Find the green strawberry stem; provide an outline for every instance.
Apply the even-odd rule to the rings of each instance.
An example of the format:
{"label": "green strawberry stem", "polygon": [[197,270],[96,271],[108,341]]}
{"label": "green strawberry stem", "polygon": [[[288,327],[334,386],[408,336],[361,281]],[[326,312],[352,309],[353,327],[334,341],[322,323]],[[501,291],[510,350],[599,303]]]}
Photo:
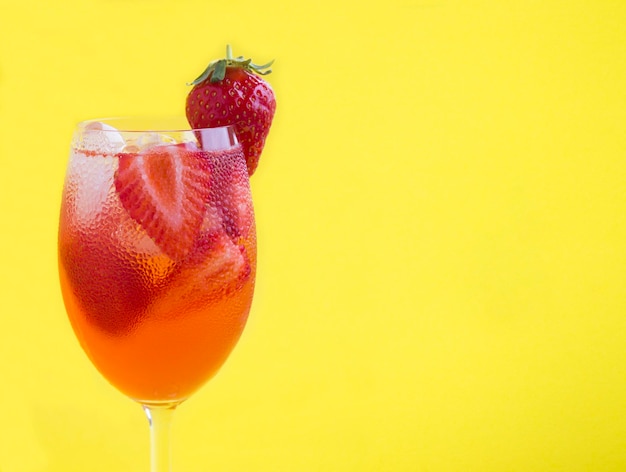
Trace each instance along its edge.
{"label": "green strawberry stem", "polygon": [[232,49],[229,43],[226,47],[226,58],[212,61],[202,73],[193,82],[186,84],[191,86],[196,85],[204,81],[210,76],[210,82],[218,82],[224,79],[227,66],[228,67],[240,67],[248,71],[261,75],[266,75],[272,72],[270,68],[274,61],[261,65],[256,64],[251,61],[251,59],[245,59],[242,55],[234,58],[232,54]]}

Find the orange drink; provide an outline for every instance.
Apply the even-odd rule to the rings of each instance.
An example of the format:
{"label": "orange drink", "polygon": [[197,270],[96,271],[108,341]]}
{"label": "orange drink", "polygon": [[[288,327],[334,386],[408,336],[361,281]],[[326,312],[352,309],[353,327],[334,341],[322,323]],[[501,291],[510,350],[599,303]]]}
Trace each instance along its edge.
{"label": "orange drink", "polygon": [[246,323],[253,295],[256,266],[256,232],[246,162],[232,130],[148,132],[142,131],[119,131],[107,123],[82,123],[73,140],[62,199],[58,243],[60,281],[66,309],[74,331],[84,351],[103,376],[123,393],[145,405],[175,405],[187,398],[217,372],[237,342]]}

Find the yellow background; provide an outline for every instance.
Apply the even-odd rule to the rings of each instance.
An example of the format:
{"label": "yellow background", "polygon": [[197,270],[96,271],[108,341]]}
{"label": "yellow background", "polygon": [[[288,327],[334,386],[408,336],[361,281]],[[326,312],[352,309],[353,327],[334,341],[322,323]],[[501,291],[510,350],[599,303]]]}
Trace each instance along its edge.
{"label": "yellow background", "polygon": [[178,409],[173,430],[173,471],[418,471],[428,472],[625,471],[626,459],[626,2],[619,0],[546,1],[420,0],[285,2],[281,0],[102,0],[0,1],[0,290],[0,471],[148,471],[148,425],[139,407],[110,387],[91,366],[75,340],[65,316],[57,280],[55,246],[59,201],[71,131],[78,120],[111,115],[182,113],[188,83],[231,42],[235,52],[262,61],[277,59],[269,80],[277,93],[278,111],[259,169],[253,179],[260,247],[257,292],[248,329],[225,367],[204,389]]}

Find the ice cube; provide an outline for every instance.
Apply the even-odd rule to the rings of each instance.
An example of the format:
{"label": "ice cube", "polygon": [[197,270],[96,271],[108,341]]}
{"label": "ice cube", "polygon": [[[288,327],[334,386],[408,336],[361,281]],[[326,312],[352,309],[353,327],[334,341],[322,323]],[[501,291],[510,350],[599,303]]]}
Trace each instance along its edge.
{"label": "ice cube", "polygon": [[196,130],[194,133],[202,144],[203,148],[206,149],[216,150],[229,149],[237,143],[237,139],[233,129],[230,127],[218,127],[216,128],[211,128]]}
{"label": "ice cube", "polygon": [[177,143],[176,139],[167,135],[155,132],[148,132],[131,136],[129,136],[125,146],[123,150],[125,152],[138,152],[152,148],[161,145],[171,145]]}
{"label": "ice cube", "polygon": [[115,154],[121,151],[126,144],[123,136],[117,129],[107,124],[100,122],[90,122],[85,126],[80,138],[80,142],[77,148],[87,151],[95,152],[104,155]]}
{"label": "ice cube", "polygon": [[70,158],[66,182],[66,191],[68,195],[68,200],[73,203],[73,209],[75,213],[76,223],[79,227],[89,228],[96,224],[104,211],[111,210],[112,204],[110,200],[112,197],[114,176],[118,161],[112,156],[89,156],[80,152],[73,152]]}
{"label": "ice cube", "polygon": [[66,185],[79,227],[94,229],[94,225],[103,224],[104,213],[110,214],[115,206],[114,199],[114,177],[118,162],[115,156],[126,145],[122,134],[114,127],[102,122],[93,121],[86,124],[74,143],[67,172]]}

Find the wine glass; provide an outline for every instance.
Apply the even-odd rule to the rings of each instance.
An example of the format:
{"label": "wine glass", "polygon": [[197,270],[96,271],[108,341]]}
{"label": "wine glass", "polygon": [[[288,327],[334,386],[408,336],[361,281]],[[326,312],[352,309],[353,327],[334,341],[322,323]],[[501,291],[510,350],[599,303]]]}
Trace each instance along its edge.
{"label": "wine glass", "polygon": [[149,119],[116,118],[81,122],[74,131],[63,190],[58,237],[59,274],[64,303],[73,329],[84,351],[95,366],[112,385],[142,406],[151,425],[151,472],[170,471],[169,427],[173,410],[217,372],[237,342],[245,326],[253,296],[256,267],[256,230],[248,175],[244,156],[232,127],[225,127],[190,130],[183,119]]}

